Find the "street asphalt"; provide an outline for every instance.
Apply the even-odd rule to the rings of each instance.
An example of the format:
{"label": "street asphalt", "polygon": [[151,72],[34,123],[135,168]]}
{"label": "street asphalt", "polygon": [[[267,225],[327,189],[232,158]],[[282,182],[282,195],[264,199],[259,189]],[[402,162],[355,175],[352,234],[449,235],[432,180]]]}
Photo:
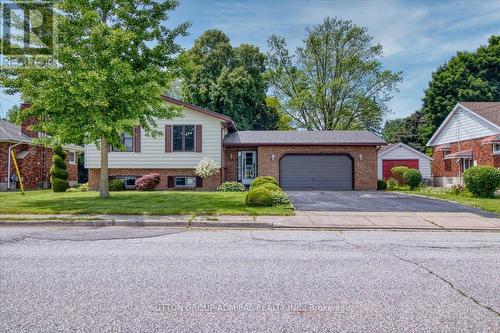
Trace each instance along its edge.
{"label": "street asphalt", "polygon": [[472,207],[451,202],[418,196],[386,191],[287,191],[296,209],[306,211],[330,211],[387,212],[466,212],[489,216],[494,216],[494,215]]}
{"label": "street asphalt", "polygon": [[0,332],[54,332],[67,331],[90,332],[147,332],[160,331],[183,332],[290,332],[307,331],[384,332],[499,332],[500,326],[500,238],[498,233],[461,232],[406,232],[372,231],[335,232],[271,230],[198,230],[143,227],[112,227],[98,228],[62,227],[1,227],[0,235]]}

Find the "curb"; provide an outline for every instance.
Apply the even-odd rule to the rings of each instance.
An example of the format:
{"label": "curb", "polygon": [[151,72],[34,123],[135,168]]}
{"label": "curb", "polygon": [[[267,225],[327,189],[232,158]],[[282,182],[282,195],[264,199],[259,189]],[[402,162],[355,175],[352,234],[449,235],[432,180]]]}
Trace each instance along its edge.
{"label": "curb", "polygon": [[196,228],[241,229],[260,229],[281,230],[326,231],[353,231],[357,230],[368,231],[449,231],[486,232],[500,232],[500,228],[481,228],[477,229],[459,228],[418,227],[385,227],[363,226],[354,226],[320,227],[316,226],[312,227],[296,226],[275,226],[271,223],[239,222],[229,222],[225,223],[217,222],[170,222],[150,221],[146,222],[134,221],[73,221],[44,220],[42,221],[30,221],[0,221],[0,226],[9,227],[28,227],[32,226],[55,227],[109,227],[113,226],[134,227],[156,227],[179,228]]}

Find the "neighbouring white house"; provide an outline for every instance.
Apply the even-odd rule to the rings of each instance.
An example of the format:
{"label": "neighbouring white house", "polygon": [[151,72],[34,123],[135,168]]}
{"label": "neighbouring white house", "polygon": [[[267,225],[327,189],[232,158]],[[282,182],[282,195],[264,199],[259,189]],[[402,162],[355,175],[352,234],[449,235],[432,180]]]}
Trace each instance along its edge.
{"label": "neighbouring white house", "polygon": [[378,151],[378,178],[386,180],[393,177],[391,170],[394,166],[406,166],[420,171],[424,180],[425,181],[430,182],[432,178],[431,169],[432,158],[418,151],[403,143],[398,143],[394,144],[390,144],[386,146],[382,146]]}

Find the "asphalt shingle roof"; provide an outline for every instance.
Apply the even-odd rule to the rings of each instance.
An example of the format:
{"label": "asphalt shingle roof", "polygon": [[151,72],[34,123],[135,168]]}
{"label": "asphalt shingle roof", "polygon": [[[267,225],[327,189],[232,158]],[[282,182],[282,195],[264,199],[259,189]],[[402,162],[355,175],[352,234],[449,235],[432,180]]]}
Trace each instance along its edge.
{"label": "asphalt shingle roof", "polygon": [[500,102],[460,102],[459,104],[463,106],[473,112],[477,114],[491,122],[499,126],[500,126]]}
{"label": "asphalt shingle roof", "polygon": [[15,124],[7,121],[5,120],[0,120],[0,141],[13,141],[32,142],[31,138],[27,136],[22,134],[21,130],[21,126]]}
{"label": "asphalt shingle roof", "polygon": [[228,134],[225,138],[223,143],[227,146],[258,145],[384,145],[385,141],[376,135],[368,131],[363,130],[361,131],[239,131]]}

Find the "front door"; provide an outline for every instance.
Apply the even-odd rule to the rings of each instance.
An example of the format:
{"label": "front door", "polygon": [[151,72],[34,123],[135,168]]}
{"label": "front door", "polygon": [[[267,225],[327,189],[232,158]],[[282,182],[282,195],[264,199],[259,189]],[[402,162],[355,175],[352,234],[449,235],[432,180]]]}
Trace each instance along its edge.
{"label": "front door", "polygon": [[251,185],[250,184],[256,176],[256,151],[242,151],[240,156],[241,184],[247,185]]}

